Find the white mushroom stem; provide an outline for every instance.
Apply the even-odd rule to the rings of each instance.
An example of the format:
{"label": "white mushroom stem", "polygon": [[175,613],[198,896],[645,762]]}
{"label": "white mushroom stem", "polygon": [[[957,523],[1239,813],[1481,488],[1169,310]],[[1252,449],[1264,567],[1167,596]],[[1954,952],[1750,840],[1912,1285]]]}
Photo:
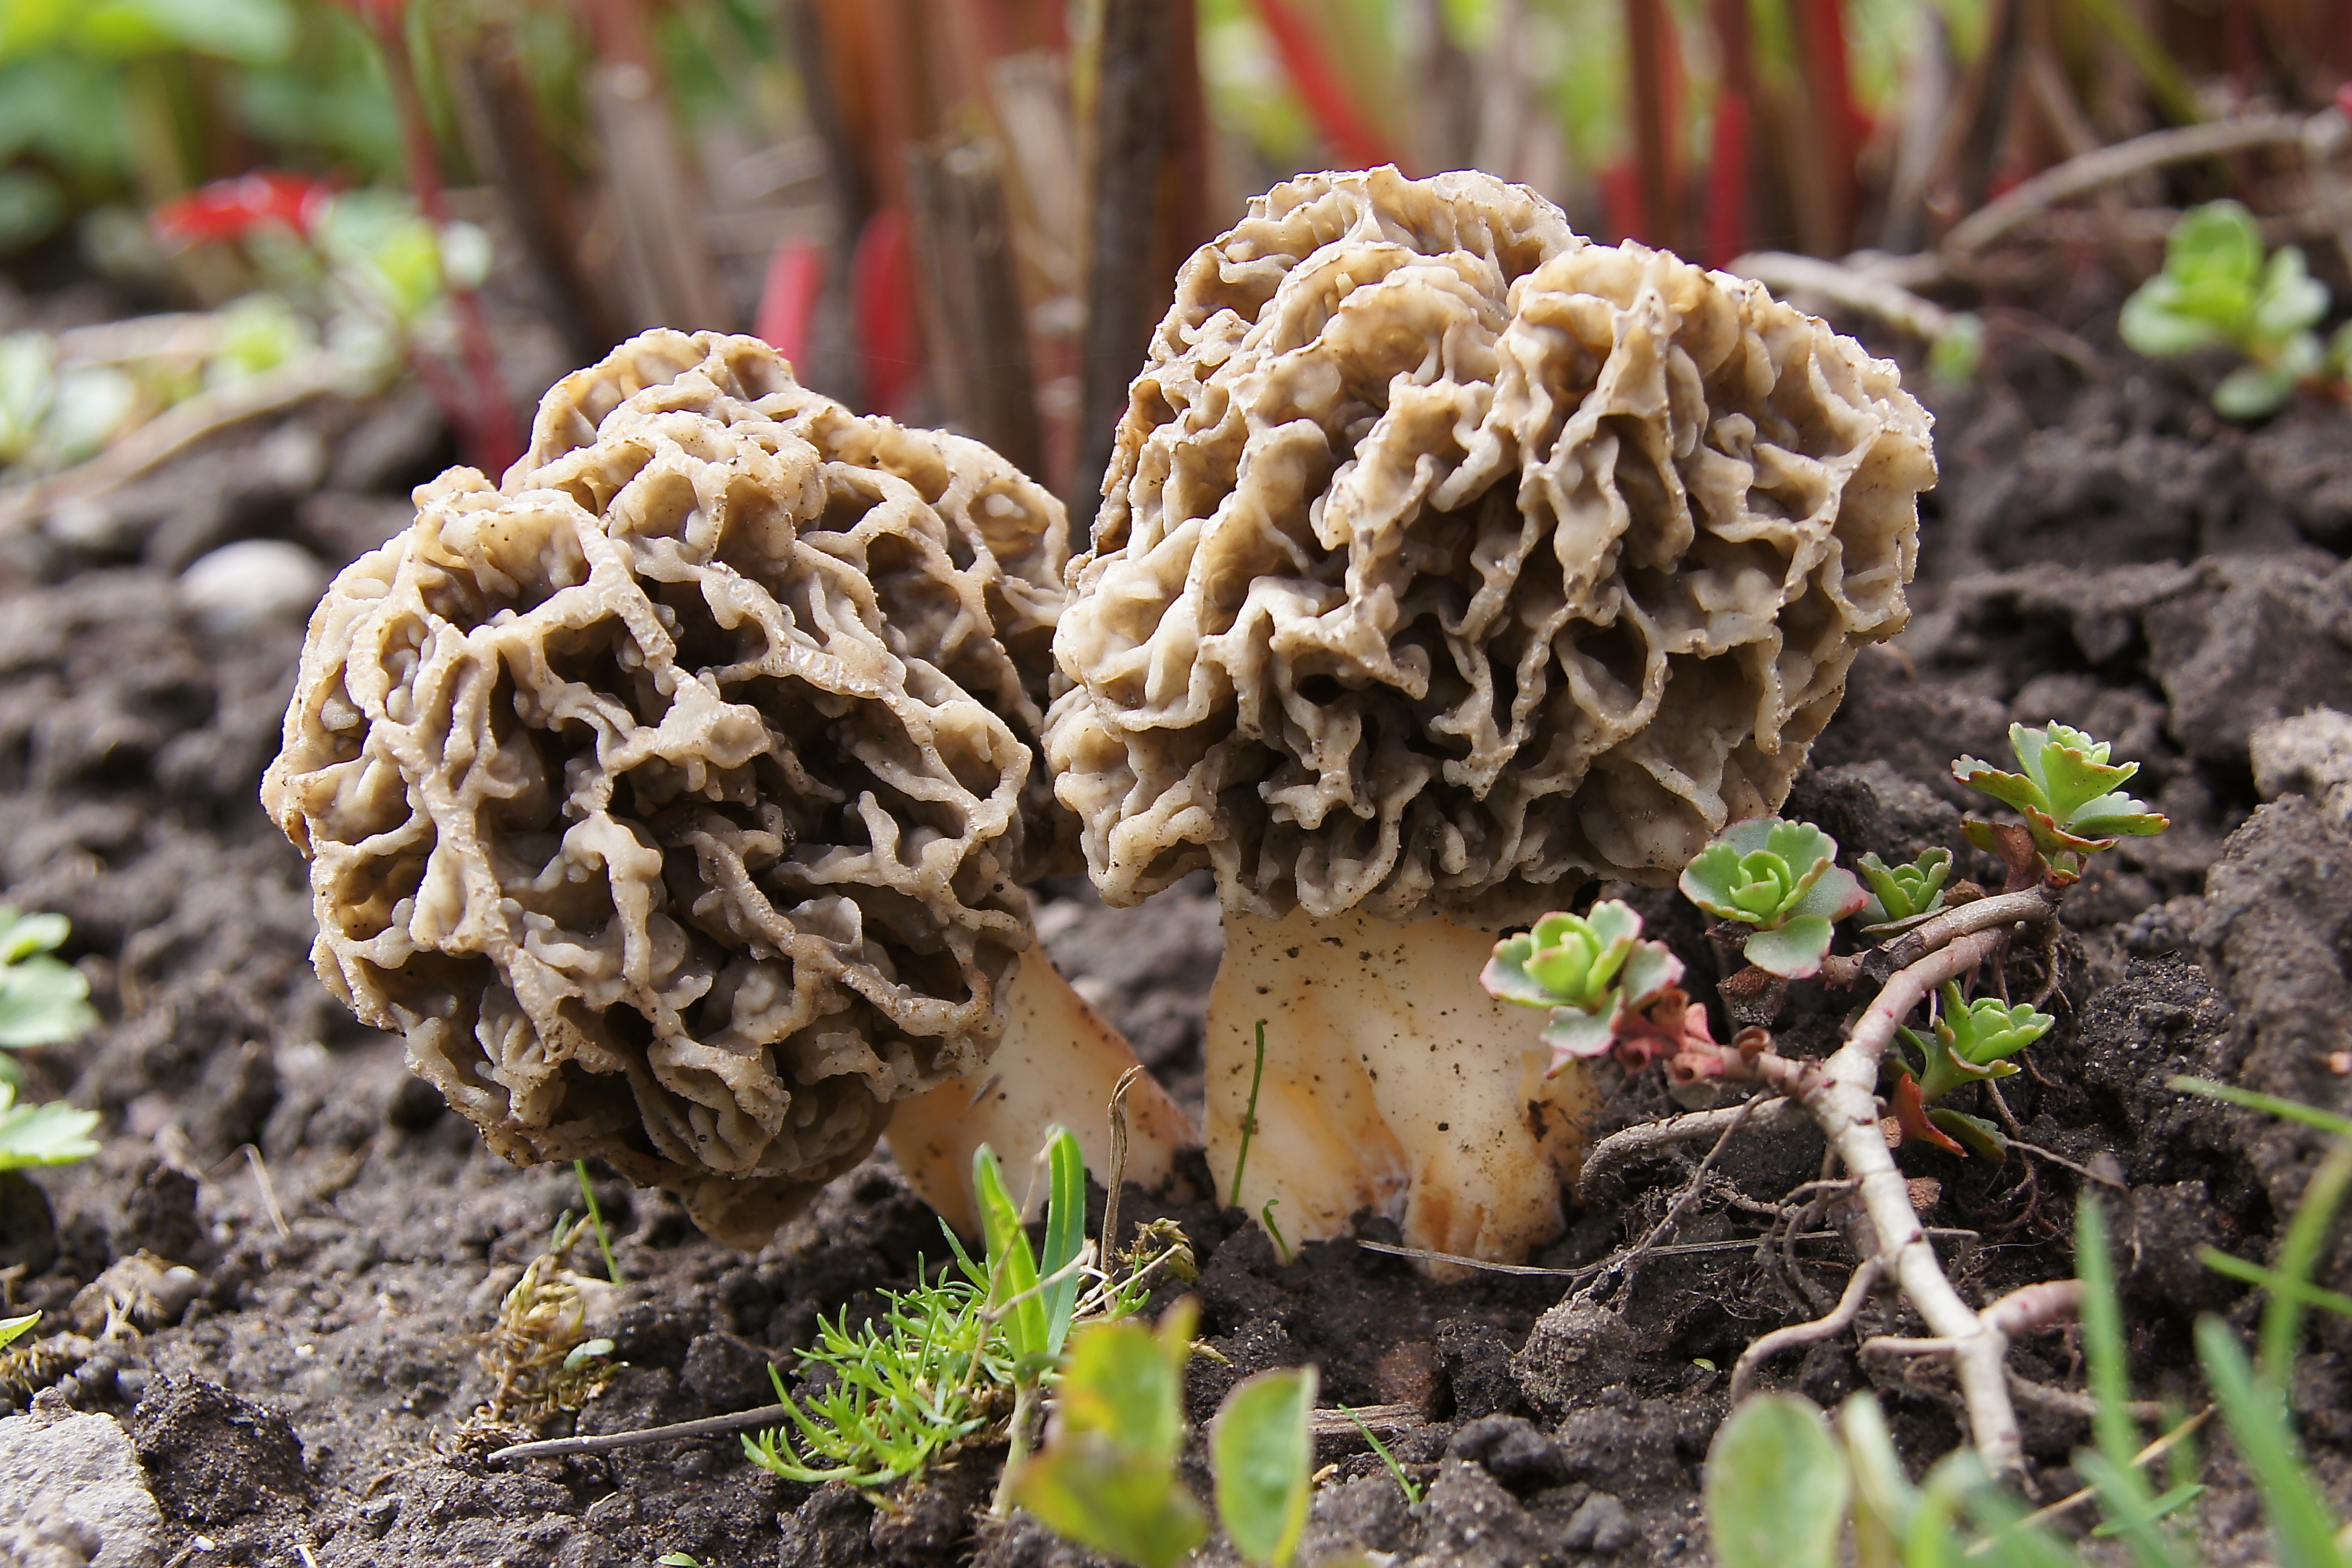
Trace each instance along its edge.
{"label": "white mushroom stem", "polygon": [[[1562,1231],[1561,1180],[1582,1151],[1581,1123],[1596,1098],[1589,1075],[1576,1068],[1548,1079],[1539,1015],[1492,998],[1477,982],[1496,937],[1438,918],[1401,924],[1354,912],[1321,920],[1299,910],[1275,920],[1227,910],[1224,957],[1211,994],[1205,1036],[1207,1156],[1222,1198],[1258,1215],[1274,1200],[1273,1225],[1291,1243],[1345,1236],[1359,1209],[1396,1219],[1408,1247],[1494,1261],[1517,1261]],[[1265,1065],[1240,1191],[1233,1187],[1256,1068],[1255,1028],[1265,1021]]]}
{"label": "white mushroom stem", "polygon": [[[885,1138],[913,1190],[963,1235],[978,1235],[981,1226],[971,1176],[973,1152],[988,1143],[1004,1163],[1008,1184],[1016,1194],[1024,1187],[1024,1170],[1054,1125],[1065,1126],[1077,1136],[1090,1173],[1104,1184],[1111,1180],[1108,1108],[1118,1079],[1138,1061],[1129,1043],[1071,988],[1037,942],[1020,956],[1006,986],[1004,1033],[994,1053],[979,1072],[896,1104]],[[1200,1143],[1187,1115],[1148,1073],[1138,1079],[1126,1101],[1128,1143],[1124,1177],[1153,1191],[1170,1183],[1179,1153]]]}

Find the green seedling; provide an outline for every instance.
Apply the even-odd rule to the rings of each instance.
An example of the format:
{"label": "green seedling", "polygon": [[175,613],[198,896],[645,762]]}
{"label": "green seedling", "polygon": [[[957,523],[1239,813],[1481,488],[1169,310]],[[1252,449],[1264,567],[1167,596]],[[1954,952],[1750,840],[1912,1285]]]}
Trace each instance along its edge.
{"label": "green seedling", "polygon": [[[989,1258],[982,1269],[957,1247],[959,1263],[974,1283],[986,1289],[984,1317],[998,1327],[1009,1357],[1014,1398],[1006,1474],[1008,1480],[1029,1448],[1036,1403],[1045,1375],[1056,1368],[1075,1314],[1082,1258],[1085,1198],[1083,1156],[1075,1136],[1057,1127],[1048,1136],[1050,1182],[1043,1272],[992,1150],[983,1143],[975,1152],[972,1168]],[[1001,1483],[995,1511],[1007,1512],[1010,1492]]]}
{"label": "green seedling", "polygon": [[1856,917],[1865,933],[1876,935],[1899,931],[1942,909],[1947,902],[1945,886],[1954,861],[1948,848],[1929,848],[1913,863],[1889,867],[1874,853],[1864,853],[1855,862],[1868,889],[1869,898]]}
{"label": "green seedling", "polygon": [[585,1160],[574,1160],[575,1175],[587,1214],[587,1217],[597,1243],[608,1280],[616,1285],[625,1282],[615,1261],[608,1230],[592,1186]]}
{"label": "green seedling", "polygon": [[1825,1419],[1811,1402],[1790,1394],[1767,1394],[1745,1401],[1718,1429],[1710,1447],[1702,1483],[1710,1539],[1721,1568],[1834,1568],[1852,1486],[1850,1472],[1840,1461]]}
{"label": "green seedling", "polygon": [[1685,967],[1664,942],[1642,940],[1643,917],[1628,904],[1614,900],[1596,902],[1584,917],[1557,910],[1540,917],[1530,931],[1500,941],[1479,979],[1489,994],[1522,1005],[1551,1009],[1542,1038],[1554,1053],[1554,1070],[1570,1059],[1597,1058],[1612,1051],[1627,1017],[1647,1009],[1681,979]]}
{"label": "green seedling", "polygon": [[1310,1501],[1313,1447],[1309,1424],[1319,1379],[1312,1365],[1263,1372],[1244,1380],[1228,1394],[1210,1426],[1210,1448],[1218,1514],[1229,1540],[1246,1561],[1262,1568],[1284,1568],[1293,1558],[1305,1527]]}
{"label": "green seedling", "polygon": [[0,1080],[0,1171],[73,1163],[97,1153],[99,1145],[89,1137],[100,1121],[99,1113],[58,1102],[32,1106],[16,1105],[15,1084]]}
{"label": "green seedling", "polygon": [[1192,1354],[1196,1307],[1188,1297],[1166,1312],[1156,1333],[1133,1321],[1091,1324],[1074,1338],[1069,1367],[1057,1386],[1052,1433],[1043,1451],[1007,1471],[1011,1499],[1059,1533],[1111,1557],[1146,1568],[1172,1568],[1208,1535],[1207,1516],[1179,1478],[1177,1462],[1183,1445],[1182,1387],[1184,1368]]}
{"label": "green seedling", "polygon": [[2226,374],[2212,392],[2214,409],[2230,418],[2258,418],[2285,404],[2299,384],[2325,380],[2342,381],[2352,356],[2352,325],[2339,330],[2325,347],[2315,330],[2329,309],[2326,286],[2310,276],[2303,252],[2291,245],[2266,255],[2257,223],[2244,205],[2227,200],[2202,205],[2185,213],[2168,236],[2164,268],[2127,300],[2118,323],[2120,334],[2131,348],[2152,358],[2172,357],[2220,347],[2236,352],[2248,362]]}
{"label": "green seedling", "polygon": [[4,1350],[33,1329],[40,1320],[42,1313],[37,1310],[19,1316],[0,1318],[0,1350]]}
{"label": "green seedling", "polygon": [[2008,1005],[1989,997],[1966,1002],[1956,984],[1948,982],[1941,989],[1941,1003],[1928,1039],[1906,1027],[1897,1030],[1898,1038],[1917,1055],[1897,1063],[1894,1105],[1907,1141],[1927,1142],[1956,1154],[1972,1152],[1998,1162],[2005,1157],[2006,1139],[1993,1123],[1935,1103],[1957,1089],[2016,1074],[2019,1065],[2010,1059],[2045,1035],[2056,1020],[2027,1005]]}
{"label": "green seedling", "polygon": [[1835,865],[1836,840],[1814,826],[1767,816],[1734,823],[1696,856],[1680,875],[1679,887],[1687,899],[1720,921],[1754,928],[1742,945],[1745,958],[1755,966],[1785,979],[1802,979],[1818,973],[1833,940],[1833,922],[1862,910],[1869,898],[1855,876]]}
{"label": "green seedling", "polygon": [[1352,1407],[1342,1405],[1341,1409],[1345,1411],[1406,1499],[1409,1509],[1417,1509],[1423,1500],[1423,1489],[1408,1475],[1391,1449]]}
{"label": "green seedling", "polygon": [[2055,721],[2040,730],[2012,723],[2009,737],[2021,771],[2008,773],[1973,757],[1963,756],[1952,764],[1955,779],[2011,806],[2023,816],[2032,852],[2021,854],[2012,837],[2016,831],[1972,817],[1963,823],[1970,843],[2004,857],[2014,877],[2032,879],[2046,877],[2063,885],[2078,879],[2086,856],[2112,848],[2123,837],[2156,835],[2169,826],[2168,818],[2120,789],[2140,771],[2137,763],[2110,763],[2110,745]]}
{"label": "green seedling", "polygon": [[945,1272],[926,1282],[919,1264],[914,1290],[886,1293],[879,1319],[851,1329],[845,1310],[831,1322],[819,1319],[819,1343],[797,1353],[803,1372],[826,1368],[831,1381],[795,1401],[772,1366],[770,1375],[799,1441],[779,1427],[747,1436],[743,1447],[750,1461],[787,1479],[815,1485],[836,1480],[870,1488],[918,1476],[949,1447],[981,1433],[992,1423],[992,1406],[1012,1375],[1009,1359],[985,1317],[982,1288]]}
{"label": "green seedling", "polygon": [[[52,913],[25,914],[12,906],[0,905],[0,1047],[19,1048],[69,1041],[93,1027],[98,1020],[88,1001],[89,983],[79,971],[51,955],[70,932],[66,917]],[[0,1079],[20,1082],[14,1060],[0,1056]]]}
{"label": "green seedling", "polygon": [[[1054,1421],[1046,1446],[1008,1475],[1012,1500],[1064,1536],[1139,1568],[1171,1568],[1206,1538],[1207,1516],[1181,1481],[1177,1464],[1184,1444],[1183,1371],[1194,1351],[1195,1306],[1188,1298],[1170,1310],[1155,1333],[1132,1321],[1087,1324],[1073,1336],[1069,1365],[1055,1387]],[[1284,1568],[1295,1554],[1307,1513],[1313,1466],[1309,1421],[1318,1382],[1313,1367],[1279,1369],[1245,1379],[1229,1393],[1211,1424],[1209,1447],[1219,1519],[1238,1553],[1261,1568]]]}

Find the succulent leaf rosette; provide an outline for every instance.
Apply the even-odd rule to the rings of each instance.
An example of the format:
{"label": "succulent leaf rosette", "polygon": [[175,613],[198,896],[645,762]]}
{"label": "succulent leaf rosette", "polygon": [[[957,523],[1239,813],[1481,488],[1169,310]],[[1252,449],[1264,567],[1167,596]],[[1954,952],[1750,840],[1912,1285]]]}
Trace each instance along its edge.
{"label": "succulent leaf rosette", "polygon": [[1836,866],[1837,841],[1811,825],[1765,816],[1733,824],[1688,863],[1678,880],[1681,890],[1694,903],[1720,921],[1754,927],[1742,950],[1749,963],[1784,979],[1802,979],[1818,973],[1833,940],[1833,922],[1862,910],[1870,898],[1853,874]]}
{"label": "succulent leaf rosette", "polygon": [[[2140,771],[2137,763],[2110,763],[2110,745],[2071,727],[2054,722],[2040,730],[2012,723],[2009,737],[2021,771],[2009,773],[1972,757],[1963,756],[1952,765],[1956,780],[2009,805],[2022,816],[2034,847],[2054,874],[2068,881],[2079,874],[2083,856],[2112,848],[2123,836],[2145,836],[2163,832],[2169,819],[2120,789]],[[1999,852],[1993,825],[1970,818],[1964,826],[1971,843]]]}
{"label": "succulent leaf rosette", "polygon": [[1480,980],[1492,995],[1523,1005],[1551,1008],[1551,1018],[1541,1037],[1553,1052],[1555,1071],[1571,1059],[1598,1058],[1612,1051],[1622,1021],[1655,1003],[1683,974],[1684,965],[1664,942],[1642,940],[1642,915],[1621,900],[1602,900],[1582,917],[1559,910],[1542,916],[1529,931],[1498,942]]}
{"label": "succulent leaf rosette", "polygon": [[1865,931],[1874,933],[1912,923],[1941,909],[1947,902],[1945,886],[1954,861],[1948,849],[1931,847],[1912,863],[1889,867],[1875,853],[1865,853],[1856,859],[1860,874],[1868,886],[1869,895],[1857,918]]}
{"label": "succulent leaf rosette", "polygon": [[1969,1085],[2011,1076],[2021,1069],[2012,1058],[2045,1036],[2055,1019],[2026,1004],[2008,1005],[1993,997],[1965,1001],[1957,984],[1948,982],[1940,989],[1943,1003],[1929,1039],[1906,1027],[1897,1035],[1919,1058],[1916,1077],[1908,1061],[1898,1067],[1894,1100],[1896,1117],[1908,1141],[1927,1142],[1956,1154],[1970,1151],[1998,1161],[2005,1150],[2005,1140],[1992,1124],[1952,1109],[1935,1106],[1937,1101]]}

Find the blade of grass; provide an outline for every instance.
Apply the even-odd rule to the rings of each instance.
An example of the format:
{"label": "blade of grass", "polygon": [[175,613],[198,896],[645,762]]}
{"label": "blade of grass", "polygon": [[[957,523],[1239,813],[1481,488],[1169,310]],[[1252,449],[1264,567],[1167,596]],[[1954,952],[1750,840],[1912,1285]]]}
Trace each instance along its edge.
{"label": "blade of grass", "polygon": [[2294,1121],[2345,1138],[2352,1139],[2352,1119],[2313,1106],[2230,1085],[2187,1076],[2177,1076],[2168,1080],[2167,1086],[2178,1091],[2224,1101]]}
{"label": "blade of grass", "polygon": [[2179,1560],[2157,1525],[2156,1500],[2146,1476],[2133,1464],[2140,1443],[2128,1410],[2129,1384],[2126,1341],[2104,1213],[2097,1201],[2085,1197],[2077,1205],[2076,1268],[2084,1288],[2080,1319],[2088,1384],[2095,1403],[2093,1426],[2097,1448],[2077,1452],[2077,1466],[2098,1490],[2105,1510],[2125,1537],[2141,1568],[2178,1568]]}
{"label": "blade of grass", "polygon": [[2308,1183],[2280,1248],[2278,1270],[2290,1288],[2272,1292],[2261,1324],[2257,1366],[2265,1382],[2283,1389],[2295,1355],[2305,1303],[2304,1290],[2325,1245],[2329,1228],[2352,1181],[2352,1140],[2337,1143],[2325,1157]]}
{"label": "blade of grass", "polygon": [[2278,1270],[2265,1268],[2211,1247],[2200,1249],[2200,1259],[2207,1267],[2228,1277],[2275,1293],[2292,1294],[2307,1303],[2344,1316],[2352,1317],[2352,1297],[2310,1284],[2298,1285]]}
{"label": "blade of grass", "polygon": [[1064,1128],[1050,1130],[1050,1179],[1044,1254],[1040,1263],[1042,1277],[1057,1280],[1044,1290],[1043,1300],[1046,1321],[1045,1348],[1049,1354],[1059,1355],[1071,1325],[1082,1281],[1080,1271],[1071,1267],[1085,1246],[1086,1176],[1083,1153],[1077,1138]]}
{"label": "blade of grass", "polygon": [[2210,1315],[2200,1319],[2194,1331],[2200,1356],[2234,1445],[2255,1477],[2282,1568],[2344,1568],[2347,1554],[2337,1543],[2336,1521],[2330,1518],[2315,1479],[2302,1462],[2277,1389],[2258,1384],[2242,1344],[2224,1322]]}

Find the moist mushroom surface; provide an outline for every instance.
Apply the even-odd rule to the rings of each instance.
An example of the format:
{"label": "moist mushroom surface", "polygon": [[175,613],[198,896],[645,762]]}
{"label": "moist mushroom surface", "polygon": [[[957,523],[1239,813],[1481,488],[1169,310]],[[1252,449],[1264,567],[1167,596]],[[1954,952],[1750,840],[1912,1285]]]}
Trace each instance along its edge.
{"label": "moist mushroom surface", "polygon": [[1065,679],[1045,739],[1059,796],[1082,819],[1087,868],[1109,902],[1133,903],[1202,864],[1214,868],[1227,912],[1227,953],[1207,1033],[1211,1168],[1227,1181],[1252,1081],[1254,1023],[1267,1020],[1266,1088],[1244,1206],[1276,1196],[1291,1234],[1335,1235],[1360,1206],[1396,1215],[1417,1245],[1492,1258],[1519,1255],[1560,1226],[1556,1163],[1568,1155],[1580,1088],[1536,1074],[1529,1030],[1475,984],[1493,931],[1563,903],[1591,877],[1663,885],[1726,822],[1773,810],[1840,697],[1854,653],[1904,626],[1919,492],[1934,480],[1926,416],[1887,364],[1754,285],[1642,247],[1589,245],[1538,195],[1474,173],[1416,182],[1380,170],[1292,180],[1187,264],[1120,427],[1093,551],[1076,560],[1055,649]]}

